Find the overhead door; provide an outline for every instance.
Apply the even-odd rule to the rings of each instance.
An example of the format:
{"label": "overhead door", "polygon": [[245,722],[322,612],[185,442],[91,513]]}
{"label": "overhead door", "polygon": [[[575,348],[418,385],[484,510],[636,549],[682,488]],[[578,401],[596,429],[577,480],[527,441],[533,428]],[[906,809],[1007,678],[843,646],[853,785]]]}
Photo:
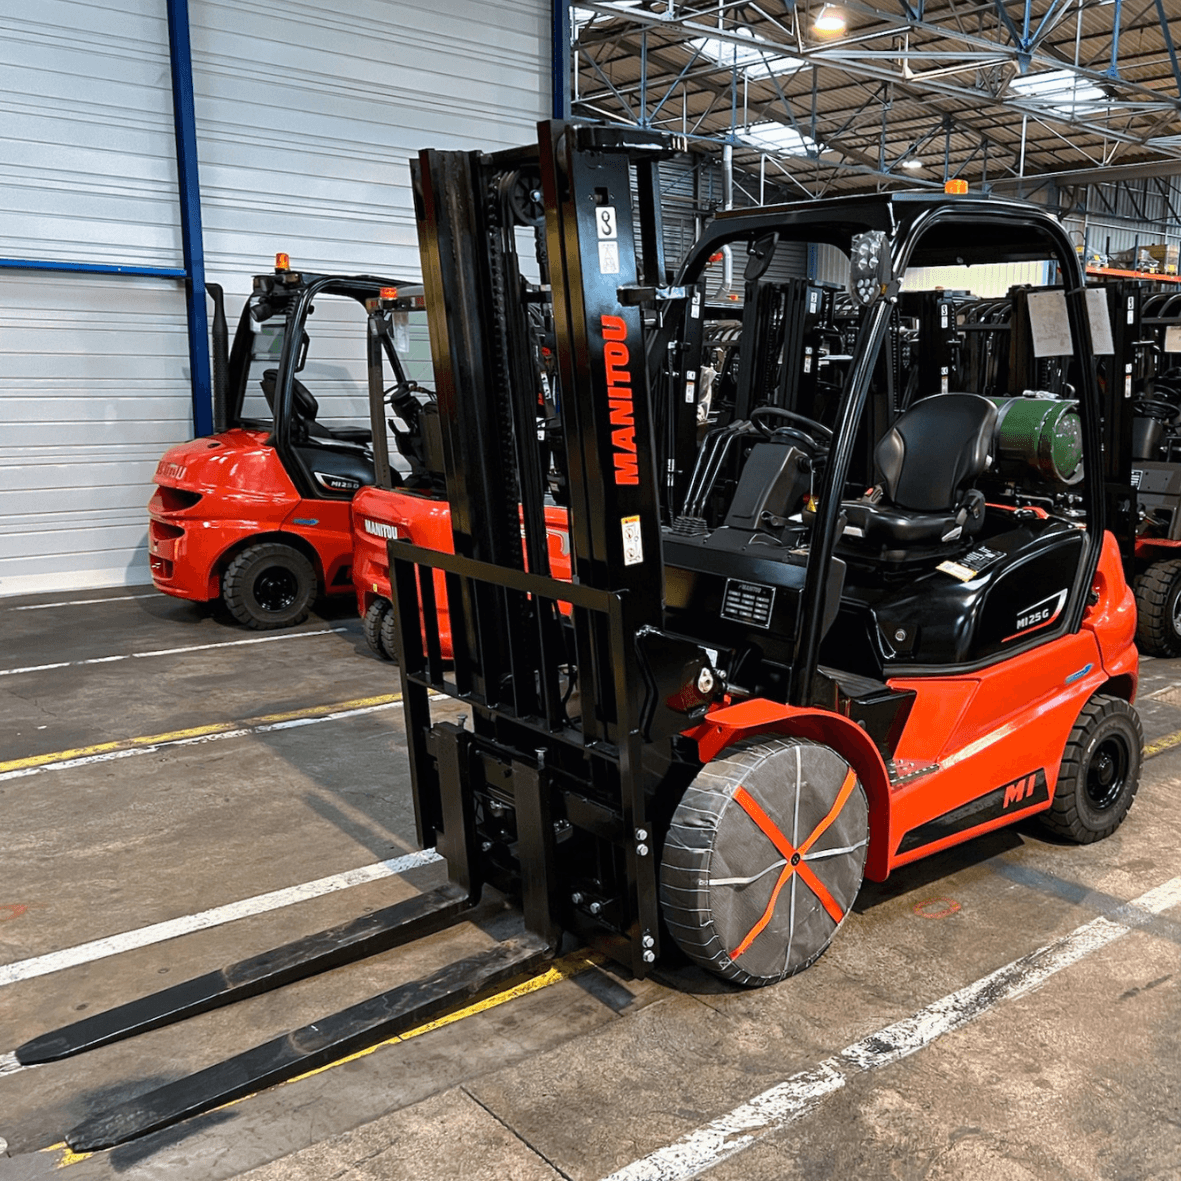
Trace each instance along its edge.
{"label": "overhead door", "polygon": [[[231,324],[254,272],[267,269],[280,249],[307,270],[379,273],[415,281],[418,265],[407,161],[422,147],[495,148],[527,141],[549,109],[550,0],[450,0],[449,4],[361,0],[344,7],[264,0],[237,6],[189,0],[207,277],[226,286]],[[177,280],[0,270],[0,594],[147,582],[146,512],[152,470],[162,451],[193,434],[183,292]],[[105,0],[101,6],[43,0],[0,10],[0,59],[6,79],[0,102],[0,257],[181,267],[165,0]],[[328,393],[324,414],[334,420],[356,418],[355,379]]]}

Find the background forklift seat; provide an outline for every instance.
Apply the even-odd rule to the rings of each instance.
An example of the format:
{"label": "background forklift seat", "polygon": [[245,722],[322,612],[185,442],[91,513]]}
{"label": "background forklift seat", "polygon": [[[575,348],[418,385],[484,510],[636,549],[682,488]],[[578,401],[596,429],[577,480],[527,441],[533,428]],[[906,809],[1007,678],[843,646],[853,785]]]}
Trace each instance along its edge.
{"label": "background forklift seat", "polygon": [[[363,445],[372,441],[372,434],[370,428],[327,428],[316,421],[319,409],[318,402],[307,387],[297,378],[292,378],[292,392],[295,415],[309,437]],[[274,414],[274,398],[278,369],[268,369],[263,372],[260,384],[268,405]]]}
{"label": "background forklift seat", "polygon": [[844,504],[848,519],[844,539],[863,539],[867,546],[881,546],[890,551],[950,542],[976,530],[983,521],[984,495],[968,486],[989,466],[998,410],[990,400],[972,393],[949,393],[927,397],[902,414],[875,448],[875,461],[881,481],[881,499],[868,498]]}

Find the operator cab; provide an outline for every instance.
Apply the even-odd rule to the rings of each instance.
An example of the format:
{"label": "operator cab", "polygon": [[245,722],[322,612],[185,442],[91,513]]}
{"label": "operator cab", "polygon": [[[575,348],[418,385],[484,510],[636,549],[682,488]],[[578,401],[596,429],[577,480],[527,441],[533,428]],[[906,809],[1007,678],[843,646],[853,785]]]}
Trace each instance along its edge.
{"label": "operator cab", "polygon": [[[229,359],[228,419],[231,425],[270,432],[267,442],[278,450],[288,475],[304,497],[348,501],[361,486],[375,484],[374,424],[385,433],[386,453],[392,453],[391,480],[398,487],[403,481],[400,465],[412,478],[422,465],[416,449],[423,417],[434,410],[433,392],[415,379],[431,380],[429,349],[420,289],[399,289],[389,280],[372,277],[331,277],[290,271],[282,255],[273,275],[255,276],[253,293],[244,308]],[[393,374],[393,386],[383,391],[383,404],[392,408],[392,421],[381,408],[373,415],[365,361],[368,323],[375,314],[382,318],[385,360]]]}
{"label": "operator cab", "polygon": [[[978,198],[898,194],[723,214],[689,257],[678,280],[692,291],[705,320],[678,375],[664,375],[668,404],[691,400],[692,384],[707,375],[694,445],[672,453],[680,478],[663,535],[669,627],[702,634],[733,655],[727,681],[732,693],[799,699],[802,683],[816,703],[860,697],[890,704],[889,679],[971,671],[1078,627],[1098,555],[1103,487],[1083,458],[1099,455],[1097,397],[1090,363],[1092,325],[1100,352],[1106,305],[1063,290],[1058,268],[1070,275],[1069,243],[1051,217],[1020,203]],[[746,262],[741,305],[711,305],[708,261],[723,245]],[[786,262],[806,241],[826,272],[848,276],[842,285],[792,277]],[[890,706],[868,727],[887,755],[899,711]]]}

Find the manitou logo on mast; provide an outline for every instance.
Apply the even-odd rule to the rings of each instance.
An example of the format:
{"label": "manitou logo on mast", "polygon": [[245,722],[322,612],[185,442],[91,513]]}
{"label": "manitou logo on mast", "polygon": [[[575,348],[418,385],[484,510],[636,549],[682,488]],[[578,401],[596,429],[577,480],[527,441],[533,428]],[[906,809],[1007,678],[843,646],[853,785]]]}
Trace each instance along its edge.
{"label": "manitou logo on mast", "polygon": [[639,485],[639,477],[636,451],[633,396],[629,368],[630,354],[626,343],[627,327],[622,317],[603,314],[601,318],[604,346],[604,360],[608,397],[610,401],[610,418],[614,465],[614,482],[618,485]]}

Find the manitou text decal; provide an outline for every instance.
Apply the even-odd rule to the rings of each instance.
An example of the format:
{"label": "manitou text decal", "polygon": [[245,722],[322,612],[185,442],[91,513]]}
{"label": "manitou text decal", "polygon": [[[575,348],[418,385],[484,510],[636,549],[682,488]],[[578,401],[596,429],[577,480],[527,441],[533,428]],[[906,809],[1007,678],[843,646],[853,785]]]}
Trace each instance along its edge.
{"label": "manitou text decal", "polygon": [[609,404],[614,466],[614,482],[618,485],[639,485],[639,475],[636,451],[633,396],[629,368],[630,356],[626,341],[627,327],[622,317],[603,314],[601,320],[604,342],[604,364]]}
{"label": "manitou text decal", "polygon": [[186,474],[186,468],[183,466],[170,461],[161,460],[158,466],[156,475],[175,480],[183,480]]}
{"label": "manitou text decal", "polygon": [[388,539],[398,539],[399,535],[396,526],[382,522],[378,522],[367,518],[363,518],[363,522],[365,531],[376,536]]}

